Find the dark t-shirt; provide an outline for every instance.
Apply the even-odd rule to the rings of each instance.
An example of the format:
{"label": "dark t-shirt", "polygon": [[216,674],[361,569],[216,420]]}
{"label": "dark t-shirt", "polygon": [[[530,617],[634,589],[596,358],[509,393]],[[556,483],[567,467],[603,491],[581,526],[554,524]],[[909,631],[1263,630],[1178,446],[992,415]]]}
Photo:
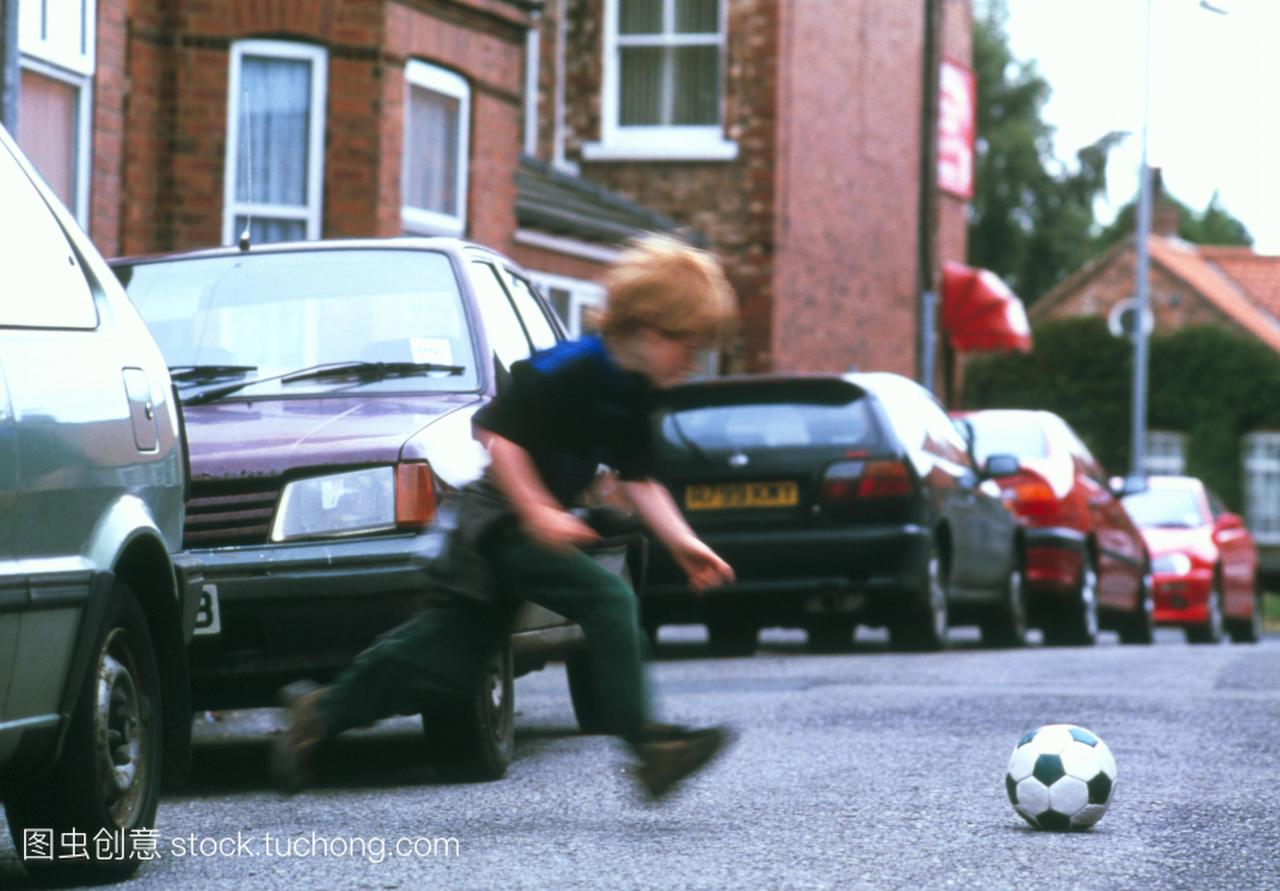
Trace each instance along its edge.
{"label": "dark t-shirt", "polygon": [[614,468],[623,480],[643,480],[653,473],[653,453],[649,417],[653,404],[654,388],[643,375],[622,369],[612,358],[600,337],[591,336],[565,342],[512,365],[510,387],[474,415],[475,425],[502,436],[525,449],[552,495],[568,507],[591,482],[600,463]]}

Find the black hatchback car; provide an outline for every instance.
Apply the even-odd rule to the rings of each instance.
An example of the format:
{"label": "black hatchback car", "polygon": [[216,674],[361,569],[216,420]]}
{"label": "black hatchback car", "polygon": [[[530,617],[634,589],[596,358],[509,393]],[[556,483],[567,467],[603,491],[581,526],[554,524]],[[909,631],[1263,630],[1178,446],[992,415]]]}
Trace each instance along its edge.
{"label": "black hatchback car", "polygon": [[1018,467],[1013,456],[992,456],[981,471],[975,466],[966,440],[930,393],[907,378],[885,372],[842,376],[734,377],[692,383],[669,390],[655,419],[660,475],[695,530],[736,569],[736,583],[700,597],[691,595],[677,567],[655,547],[642,602],[643,620],[652,635],[662,623],[706,623],[712,649],[724,655],[751,653],[761,626],[806,628],[812,649],[831,650],[850,645],[856,623],[888,627],[894,648],[935,650],[944,644],[950,623],[979,623],[986,642],[997,645],[1020,644],[1026,631],[1021,530],[990,478]]}

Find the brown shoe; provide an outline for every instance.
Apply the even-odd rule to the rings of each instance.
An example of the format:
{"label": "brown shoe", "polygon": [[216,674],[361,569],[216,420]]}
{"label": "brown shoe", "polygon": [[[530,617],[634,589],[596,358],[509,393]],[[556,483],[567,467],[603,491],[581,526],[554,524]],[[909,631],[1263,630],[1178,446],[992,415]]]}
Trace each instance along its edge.
{"label": "brown shoe", "polygon": [[286,712],[287,727],[276,740],[272,751],[271,774],[274,785],[288,795],[298,792],[311,781],[311,766],[316,749],[328,736],[324,720],[317,706],[324,689],[309,681],[296,681],[279,690],[278,700]]}
{"label": "brown shoe", "polygon": [[680,729],[663,726],[661,733],[655,733],[636,747],[640,762],[635,773],[648,799],[652,801],[660,800],[672,791],[680,781],[702,768],[721,752],[733,738],[728,728],[718,726],[698,729]]}

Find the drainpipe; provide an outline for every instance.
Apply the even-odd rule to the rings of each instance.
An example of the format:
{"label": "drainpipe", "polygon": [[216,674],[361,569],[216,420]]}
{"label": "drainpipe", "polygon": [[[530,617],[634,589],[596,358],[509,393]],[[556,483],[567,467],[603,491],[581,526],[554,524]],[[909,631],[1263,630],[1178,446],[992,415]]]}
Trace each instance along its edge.
{"label": "drainpipe", "polygon": [[18,53],[18,0],[0,0],[0,122],[15,138],[18,124],[18,92],[19,76]]}
{"label": "drainpipe", "polygon": [[936,337],[935,246],[937,223],[937,148],[936,141],[940,59],[938,46],[941,27],[941,0],[924,0],[924,34],[922,59],[920,147],[918,196],[917,265],[917,381],[932,393],[934,389],[934,366]]}

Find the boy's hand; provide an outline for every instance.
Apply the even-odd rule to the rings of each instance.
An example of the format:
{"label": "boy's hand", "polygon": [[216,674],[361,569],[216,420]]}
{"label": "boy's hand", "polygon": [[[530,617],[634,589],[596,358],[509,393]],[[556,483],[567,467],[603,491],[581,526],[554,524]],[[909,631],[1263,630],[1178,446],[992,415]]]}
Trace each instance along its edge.
{"label": "boy's hand", "polygon": [[596,531],[568,512],[548,506],[539,506],[524,513],[521,518],[521,525],[527,536],[536,544],[549,550],[564,551],[596,541],[600,537]]}
{"label": "boy's hand", "polygon": [[673,556],[680,567],[688,576],[690,588],[696,593],[700,594],[708,590],[733,582],[736,577],[731,567],[703,542],[695,537],[689,537],[678,546],[672,549]]}

